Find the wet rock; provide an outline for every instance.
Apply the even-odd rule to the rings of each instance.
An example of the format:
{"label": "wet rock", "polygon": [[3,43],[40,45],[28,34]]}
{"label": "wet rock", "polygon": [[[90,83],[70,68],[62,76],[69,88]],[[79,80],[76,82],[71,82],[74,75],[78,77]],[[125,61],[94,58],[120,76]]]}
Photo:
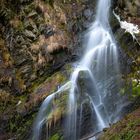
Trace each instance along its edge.
{"label": "wet rock", "polygon": [[93,11],[89,9],[84,10],[84,13],[83,13],[86,18],[89,19],[92,17],[93,13]]}
{"label": "wet rock", "polygon": [[88,28],[90,27],[91,23],[92,22],[86,21],[83,23],[83,27],[87,29]]}
{"label": "wet rock", "polygon": [[47,38],[53,35],[54,34],[53,27],[49,26],[47,27],[45,27],[43,31],[43,33],[45,36]]}
{"label": "wet rock", "polygon": [[94,101],[95,104],[99,102],[99,97],[97,91],[96,86],[94,82],[94,78],[93,80],[91,76],[90,75],[90,74],[88,70],[81,70],[79,73],[77,83],[79,87],[79,92],[81,93],[81,97],[85,98],[84,97],[84,96],[91,97]]}
{"label": "wet rock", "polygon": [[115,33],[119,28],[120,30],[120,23],[119,22],[113,13],[112,11],[110,18],[110,23],[113,33]]}

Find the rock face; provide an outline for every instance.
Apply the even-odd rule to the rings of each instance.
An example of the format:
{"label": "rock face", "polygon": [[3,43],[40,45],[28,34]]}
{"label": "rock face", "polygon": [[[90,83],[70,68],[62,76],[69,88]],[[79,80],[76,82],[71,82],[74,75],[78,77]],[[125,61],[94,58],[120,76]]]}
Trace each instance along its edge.
{"label": "rock face", "polygon": [[[128,1],[126,0],[118,0],[116,4],[117,4],[117,8],[116,6],[115,10],[121,17],[121,19],[134,24],[138,25],[138,28],[140,28],[140,2],[137,0]],[[138,40],[140,41],[140,32],[137,36],[136,34]]]}
{"label": "rock face", "polygon": [[70,1],[60,0],[56,1],[50,0],[39,0],[5,1],[1,0],[0,5],[0,73],[0,139],[3,140],[12,138],[17,139],[23,140],[28,138],[31,132],[32,123],[40,105],[44,98],[54,91],[62,84],[68,79],[71,72],[71,62],[78,60],[82,52],[81,49],[82,32],[89,27],[89,24],[93,21],[94,15],[95,2],[90,0],[85,1],[81,0],[77,1]]}
{"label": "rock face", "polygon": [[[122,68],[126,65],[127,65],[129,70],[127,70],[129,74],[129,76],[124,74],[126,77],[134,79],[137,79],[138,82],[140,78],[139,73],[140,57],[140,32],[137,34],[135,34],[136,39],[132,39],[134,38],[127,32],[125,32],[125,30],[120,28],[116,26],[115,29],[114,33],[117,41],[122,50],[120,54],[122,57],[122,58],[126,60],[125,63],[127,64],[123,64],[122,67]],[[118,0],[115,7],[114,8],[115,12],[119,15],[122,21],[126,21],[129,23],[131,23],[138,26],[139,31],[140,29],[140,22],[139,13],[140,5],[139,1],[135,0],[131,1],[125,1]],[[118,24],[115,21],[116,25]]]}

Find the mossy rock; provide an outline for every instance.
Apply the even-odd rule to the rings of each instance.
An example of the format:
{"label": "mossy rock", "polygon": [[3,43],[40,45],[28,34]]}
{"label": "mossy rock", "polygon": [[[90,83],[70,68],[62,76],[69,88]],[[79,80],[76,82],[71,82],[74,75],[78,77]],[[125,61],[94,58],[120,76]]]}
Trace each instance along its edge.
{"label": "mossy rock", "polygon": [[139,83],[134,80],[132,82],[132,93],[133,97],[137,97],[140,96],[140,83]]}
{"label": "mossy rock", "polygon": [[140,129],[139,131],[140,117],[140,108],[138,109],[125,117],[123,118],[125,119],[120,120],[120,121],[113,125],[109,128],[107,130],[99,139],[100,140],[135,140],[139,139]]}
{"label": "mossy rock", "polygon": [[49,140],[63,140],[63,137],[59,134],[57,133],[52,136],[51,137]]}

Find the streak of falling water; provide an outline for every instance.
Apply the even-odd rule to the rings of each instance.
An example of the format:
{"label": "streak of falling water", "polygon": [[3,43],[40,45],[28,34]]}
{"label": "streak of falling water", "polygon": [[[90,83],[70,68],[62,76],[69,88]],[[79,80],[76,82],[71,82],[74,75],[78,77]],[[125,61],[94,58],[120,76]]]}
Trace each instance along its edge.
{"label": "streak of falling water", "polygon": [[70,88],[71,84],[72,83],[68,82],[66,84],[61,87],[60,88],[60,89],[47,97],[43,102],[39,110],[39,112],[37,116],[36,120],[34,124],[33,131],[33,138],[31,139],[36,140],[40,140],[41,138],[42,128],[45,123],[47,123],[48,120],[47,119],[48,116],[52,110],[52,102],[56,94],[60,94],[64,91],[68,90]]}
{"label": "streak of falling water", "polygon": [[[88,81],[89,79],[91,87],[87,91],[87,95],[90,100],[92,108],[95,113],[96,121],[98,122],[92,122],[95,124],[94,133],[100,132],[103,128],[108,127],[110,123],[117,121],[120,117],[119,113],[121,109],[121,98],[118,94],[119,90],[119,85],[120,79],[118,78],[120,73],[119,72],[118,56],[117,49],[114,39],[112,35],[108,19],[109,15],[109,11],[111,3],[111,0],[99,0],[97,8],[96,16],[95,20],[85,36],[85,42],[86,49],[85,53],[72,74],[71,75],[70,82],[71,84],[69,92],[68,102],[67,104],[68,112],[65,124],[66,129],[65,130],[64,138],[67,140],[79,140],[77,132],[81,131],[76,129],[83,126],[77,127],[77,112],[78,106],[77,102],[80,95],[80,88],[84,88],[78,86],[78,79],[80,72],[84,72],[89,76]],[[41,107],[34,128],[33,140],[39,140],[41,133],[42,124],[43,125],[47,118],[49,107],[55,95],[60,93],[67,88],[68,83],[67,83],[58,90],[58,91],[46,98]],[[113,95],[111,93],[110,88],[116,88]],[[83,107],[79,117],[83,118],[82,117],[82,112],[84,112]],[[81,122],[83,120],[80,120],[80,124]]]}

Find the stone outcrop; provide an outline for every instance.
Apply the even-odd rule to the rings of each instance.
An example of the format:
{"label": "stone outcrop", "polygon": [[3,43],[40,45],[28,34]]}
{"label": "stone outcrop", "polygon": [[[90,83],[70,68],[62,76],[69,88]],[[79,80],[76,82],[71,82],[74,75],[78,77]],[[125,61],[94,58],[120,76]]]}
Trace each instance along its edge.
{"label": "stone outcrop", "polygon": [[68,79],[72,70],[71,67],[71,62],[78,60],[82,51],[81,41],[83,37],[81,33],[88,28],[90,24],[94,17],[95,2],[90,0],[85,1],[81,0],[77,1],[54,0],[32,0],[8,1],[2,0],[0,3],[0,73],[0,139],[4,140],[12,138],[21,140],[28,139],[31,132],[32,124],[41,103],[44,99],[46,97],[53,92]]}

